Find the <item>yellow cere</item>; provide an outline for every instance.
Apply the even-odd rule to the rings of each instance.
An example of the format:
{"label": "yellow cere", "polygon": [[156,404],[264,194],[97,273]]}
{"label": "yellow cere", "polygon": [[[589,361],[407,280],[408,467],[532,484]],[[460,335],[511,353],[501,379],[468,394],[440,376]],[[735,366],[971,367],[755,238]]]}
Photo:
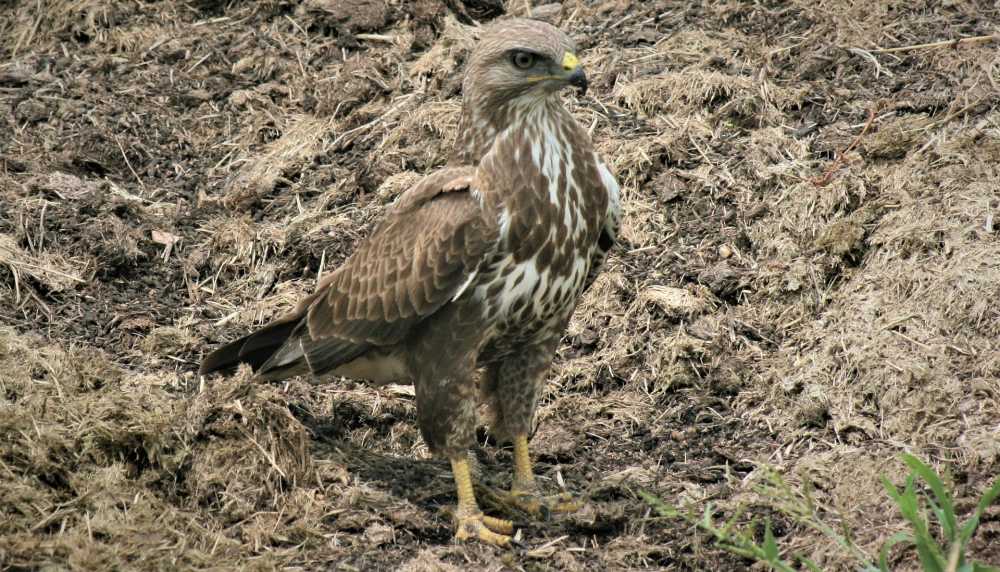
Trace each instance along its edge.
{"label": "yellow cere", "polygon": [[563,59],[562,64],[564,70],[568,71],[572,71],[576,69],[579,65],[579,61],[577,57],[572,53],[566,52]]}

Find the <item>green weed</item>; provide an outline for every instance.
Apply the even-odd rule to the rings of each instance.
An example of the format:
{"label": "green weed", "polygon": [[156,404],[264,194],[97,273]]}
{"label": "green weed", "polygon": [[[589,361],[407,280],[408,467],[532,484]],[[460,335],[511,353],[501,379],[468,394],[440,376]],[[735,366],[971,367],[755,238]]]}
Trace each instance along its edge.
{"label": "green weed", "polygon": [[[883,476],[882,483],[886,490],[910,525],[911,531],[897,533],[884,544],[879,554],[879,571],[889,572],[888,555],[893,546],[903,543],[915,546],[924,572],[996,572],[1000,569],[986,564],[967,561],[966,548],[978,525],[983,512],[1000,494],[1000,478],[981,497],[973,514],[963,523],[959,524],[952,497],[935,471],[912,455],[905,454],[901,457],[911,471],[901,492]],[[918,477],[929,486],[931,494],[918,494],[916,484]],[[939,544],[931,532],[939,527],[943,544]],[[931,507],[929,512],[923,509],[921,498]]]}
{"label": "green weed", "polygon": [[[964,523],[959,523],[952,496],[937,473],[927,465],[912,455],[904,454],[901,459],[911,469],[904,488],[899,490],[883,476],[881,482],[912,529],[895,534],[884,543],[880,551],[877,564],[852,541],[849,528],[844,524],[839,531],[822,519],[808,490],[798,491],[787,485],[777,473],[771,472],[759,492],[776,502],[776,508],[799,523],[818,531],[832,540],[853,556],[862,572],[889,572],[889,554],[893,547],[907,545],[915,547],[924,572],[1000,572],[1000,568],[967,559],[967,548],[984,512],[1000,495],[1000,478],[981,497],[973,514]],[[717,547],[730,553],[767,564],[773,571],[790,572],[804,569],[816,572],[822,570],[813,562],[800,554],[792,554],[789,559],[783,558],[769,522],[765,520],[763,541],[757,541],[754,531],[759,529],[756,522],[739,525],[743,512],[739,510],[723,524],[716,521],[712,504],[707,504],[700,515],[690,507],[672,507],[647,491],[638,491],[639,496],[661,517],[681,519],[710,535]],[[926,483],[931,492],[918,491],[917,480]]]}

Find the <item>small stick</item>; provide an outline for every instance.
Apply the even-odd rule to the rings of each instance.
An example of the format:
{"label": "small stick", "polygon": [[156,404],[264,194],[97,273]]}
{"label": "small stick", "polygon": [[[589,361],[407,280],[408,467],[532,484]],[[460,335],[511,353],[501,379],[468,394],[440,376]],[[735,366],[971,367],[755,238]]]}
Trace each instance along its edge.
{"label": "small stick", "polygon": [[875,119],[875,109],[874,107],[869,110],[869,116],[860,133],[854,139],[847,148],[846,148],[836,156],[833,162],[821,176],[809,179],[817,187],[823,187],[830,183],[837,170],[846,162],[845,157],[851,151],[859,144],[862,138],[869,130]]}
{"label": "small stick", "polygon": [[119,138],[115,134],[114,138],[118,146],[129,169],[136,179],[143,191],[147,190],[142,180],[137,173],[131,164],[129,160],[122,144]]}
{"label": "small stick", "polygon": [[569,535],[564,535],[550,541],[539,547],[531,550],[526,553],[527,556],[537,558],[546,556],[548,551],[556,545],[569,537]]}
{"label": "small stick", "polygon": [[926,344],[923,343],[916,340],[897,330],[889,330],[889,331],[918,346],[925,350],[931,350],[932,348]]}
{"label": "small stick", "polygon": [[355,34],[355,38],[360,40],[379,41],[389,43],[394,43],[396,38],[390,35],[386,35],[363,33]]}
{"label": "small stick", "polygon": [[889,48],[878,48],[867,51],[874,53],[893,53],[914,50],[947,47],[957,48],[961,45],[982,44],[988,43],[1000,40],[1000,34],[992,34],[988,35],[951,40]]}

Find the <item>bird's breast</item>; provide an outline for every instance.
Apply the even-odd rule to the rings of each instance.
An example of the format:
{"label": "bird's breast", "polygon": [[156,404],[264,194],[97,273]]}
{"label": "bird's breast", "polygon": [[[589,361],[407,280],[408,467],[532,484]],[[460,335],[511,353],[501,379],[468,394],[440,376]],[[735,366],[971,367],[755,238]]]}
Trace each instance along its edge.
{"label": "bird's breast", "polygon": [[515,349],[523,344],[543,341],[561,333],[578,301],[589,273],[608,208],[609,200],[589,137],[560,106],[534,115],[519,128],[507,131],[498,137],[488,157],[481,165],[497,183],[491,193],[500,231],[500,245],[496,253],[479,271],[473,295],[492,331],[491,347]]}

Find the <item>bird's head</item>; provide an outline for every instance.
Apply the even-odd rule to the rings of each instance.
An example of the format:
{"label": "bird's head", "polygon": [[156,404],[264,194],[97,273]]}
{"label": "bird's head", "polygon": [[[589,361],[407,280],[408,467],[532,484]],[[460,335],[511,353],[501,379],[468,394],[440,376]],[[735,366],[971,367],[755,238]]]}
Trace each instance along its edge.
{"label": "bird's head", "polygon": [[542,21],[526,19],[510,19],[493,23],[484,30],[479,43],[470,58],[463,87],[466,97],[473,96],[481,100],[481,104],[502,106],[518,98],[527,101],[544,99],[568,86],[574,87],[585,93],[587,86],[587,78],[576,55],[575,43],[562,30]]}

